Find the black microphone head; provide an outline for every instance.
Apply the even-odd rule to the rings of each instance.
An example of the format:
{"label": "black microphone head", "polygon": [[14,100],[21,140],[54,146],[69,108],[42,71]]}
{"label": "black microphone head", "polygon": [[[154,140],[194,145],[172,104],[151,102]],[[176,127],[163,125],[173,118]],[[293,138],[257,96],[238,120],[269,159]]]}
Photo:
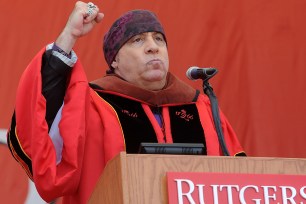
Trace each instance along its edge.
{"label": "black microphone head", "polygon": [[187,70],[186,75],[188,79],[193,80],[201,79],[205,81],[206,81],[215,75],[218,71],[217,69],[213,68],[201,68],[194,66],[192,66]]}
{"label": "black microphone head", "polygon": [[192,77],[194,76],[194,72],[196,72],[198,68],[199,67],[193,66],[191,67],[186,71],[186,75],[188,79],[192,80],[196,80],[197,78]]}

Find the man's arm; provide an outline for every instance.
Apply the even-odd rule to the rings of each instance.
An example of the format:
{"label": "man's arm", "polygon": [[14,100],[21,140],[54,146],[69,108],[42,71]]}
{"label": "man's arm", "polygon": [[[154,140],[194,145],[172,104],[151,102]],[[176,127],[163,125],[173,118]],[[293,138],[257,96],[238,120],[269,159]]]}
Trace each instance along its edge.
{"label": "man's arm", "polygon": [[[23,74],[20,81],[17,91],[15,112],[10,129],[7,136],[10,149],[13,156],[22,166],[28,175],[34,182],[42,198],[47,201],[51,201],[55,198],[65,195],[71,195],[77,192],[82,170],[81,168],[83,160],[85,144],[85,118],[84,110],[86,107],[86,99],[90,97],[86,91],[88,87],[87,80],[80,64],[72,69],[78,74],[69,76],[71,68],[57,51],[48,49],[43,49],[34,57]],[[77,39],[90,31],[97,22],[101,21],[103,14],[98,12],[98,8],[95,8],[89,17],[86,13],[88,9],[88,4],[78,1],[75,6],[63,31],[56,40],[57,46],[69,55]],[[60,132],[64,143],[65,151],[59,150],[60,154],[58,158],[58,152],[55,144],[49,133],[45,121],[46,107],[53,115],[47,115],[47,119],[50,126],[58,107],[62,105],[64,94],[69,98],[61,115],[61,122],[62,128]],[[73,85],[73,89],[66,92],[66,85],[69,89],[68,82]],[[74,109],[73,113],[64,111]],[[45,103],[47,98],[47,106]]]}
{"label": "man's arm", "polygon": [[70,16],[65,27],[55,42],[55,44],[59,47],[64,51],[69,54],[71,51],[78,38],[79,38],[89,33],[97,23],[101,22],[104,16],[104,14],[99,12],[99,8],[97,6],[93,9],[91,14],[89,15],[87,14],[88,8],[88,4],[80,1],[78,1],[75,5],[75,7]]}
{"label": "man's arm", "polygon": [[75,5],[75,7],[69,18],[65,27],[55,42],[51,49],[47,49],[43,56],[42,63],[42,68],[41,72],[42,76],[42,93],[46,99],[47,102],[46,107],[46,120],[50,129],[53,121],[58,111],[62,105],[64,99],[66,88],[66,83],[72,68],[76,61],[76,57],[72,50],[78,38],[83,36],[90,32],[95,25],[97,23],[101,21],[104,15],[100,13],[98,7],[92,10],[91,16],[86,13],[88,4],[78,1]]}

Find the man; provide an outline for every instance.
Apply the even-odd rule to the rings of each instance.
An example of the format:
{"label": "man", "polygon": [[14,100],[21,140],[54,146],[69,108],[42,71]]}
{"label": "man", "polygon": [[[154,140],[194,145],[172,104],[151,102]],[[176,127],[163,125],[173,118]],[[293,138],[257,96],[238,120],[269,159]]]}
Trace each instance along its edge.
{"label": "man", "polygon": [[[47,201],[63,196],[63,203],[86,203],[90,196],[107,162],[113,158],[121,151],[137,154],[140,142],[171,143],[204,143],[207,155],[222,155],[212,119],[209,99],[198,91],[179,80],[168,71],[169,67],[166,37],[161,24],[152,12],[144,10],[137,10],[128,12],[119,18],[111,27],[104,37],[104,56],[110,68],[107,75],[88,84],[87,80],[80,63],[72,49],[78,38],[87,34],[98,23],[102,20],[103,15],[94,4],[78,1],[75,6],[64,29],[55,42],[39,52],[27,68],[21,79],[17,93],[17,102],[10,130],[8,134],[8,141],[12,154],[20,163],[34,182],[41,196]],[[221,112],[221,121],[225,139],[230,155],[245,155],[231,127]]]}

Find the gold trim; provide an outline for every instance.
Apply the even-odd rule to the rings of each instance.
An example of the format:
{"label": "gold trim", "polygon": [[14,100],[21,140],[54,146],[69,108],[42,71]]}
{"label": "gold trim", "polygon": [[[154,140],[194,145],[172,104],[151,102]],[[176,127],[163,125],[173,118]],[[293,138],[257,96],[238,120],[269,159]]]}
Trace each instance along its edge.
{"label": "gold trim", "polygon": [[[20,158],[15,150],[15,149],[12,144],[10,140],[9,139],[9,144],[11,151],[12,149],[12,154],[14,158],[20,165],[26,173],[29,178],[33,181],[33,176],[29,169],[28,165],[27,165],[25,161]],[[30,161],[32,161],[31,159]]]}
{"label": "gold trim", "polygon": [[109,103],[104,99],[95,91],[94,91],[97,96],[103,101],[109,105],[116,115],[118,122],[120,126],[123,138],[124,144],[124,148],[126,151],[126,144],[124,134],[120,120],[118,115],[116,111],[110,103]]}
{"label": "gold trim", "polygon": [[17,126],[15,126],[15,133],[16,139],[20,147],[20,148],[27,158],[31,161],[33,161],[31,159],[23,149],[21,144],[20,143],[17,132]]}

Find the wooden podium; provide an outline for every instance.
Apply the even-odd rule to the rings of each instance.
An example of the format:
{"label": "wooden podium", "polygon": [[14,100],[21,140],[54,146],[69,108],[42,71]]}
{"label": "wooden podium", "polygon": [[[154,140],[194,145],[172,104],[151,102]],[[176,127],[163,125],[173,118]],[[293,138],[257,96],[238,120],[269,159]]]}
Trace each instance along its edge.
{"label": "wooden podium", "polygon": [[235,173],[277,174],[306,175],[306,159],[280,158],[243,157],[225,157],[174,155],[159,155],[137,154],[127,154],[122,152],[108,163],[89,201],[90,204],[144,204],[148,203],[157,204],[161,204],[168,203],[166,176],[166,172],[212,172]]}

